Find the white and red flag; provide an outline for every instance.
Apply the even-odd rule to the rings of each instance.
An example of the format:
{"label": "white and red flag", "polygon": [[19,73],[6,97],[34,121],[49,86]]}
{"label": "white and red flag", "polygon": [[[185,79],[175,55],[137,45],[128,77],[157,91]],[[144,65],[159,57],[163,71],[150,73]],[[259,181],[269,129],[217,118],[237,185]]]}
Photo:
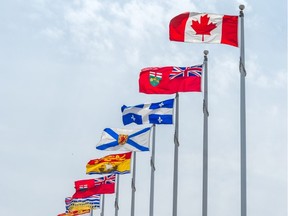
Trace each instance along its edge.
{"label": "white and red flag", "polygon": [[238,47],[238,16],[223,15],[202,13],[191,12],[187,12],[179,15],[175,17],[170,21],[169,28],[169,37],[171,41],[187,42],[194,43],[216,43],[225,44],[233,46]]}

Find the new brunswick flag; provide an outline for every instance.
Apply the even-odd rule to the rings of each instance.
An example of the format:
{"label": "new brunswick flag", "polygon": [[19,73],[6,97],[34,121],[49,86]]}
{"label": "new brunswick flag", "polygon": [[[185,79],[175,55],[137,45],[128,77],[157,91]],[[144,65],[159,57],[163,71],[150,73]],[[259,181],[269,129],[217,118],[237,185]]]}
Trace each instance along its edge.
{"label": "new brunswick flag", "polygon": [[130,172],[131,152],[127,152],[129,153],[117,154],[113,154],[97,159],[91,160],[87,163],[86,168],[86,174],[99,174],[108,173],[121,174],[125,174]]}
{"label": "new brunswick flag", "polygon": [[75,216],[75,214],[71,212],[66,212],[68,213],[63,213],[56,215],[59,216]]}

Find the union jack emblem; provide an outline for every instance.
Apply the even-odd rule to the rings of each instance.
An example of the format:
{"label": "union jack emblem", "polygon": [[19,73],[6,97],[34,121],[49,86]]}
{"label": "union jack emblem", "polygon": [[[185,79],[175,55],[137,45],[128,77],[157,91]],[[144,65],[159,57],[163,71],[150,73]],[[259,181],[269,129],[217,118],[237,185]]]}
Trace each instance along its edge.
{"label": "union jack emblem", "polygon": [[115,184],[116,175],[110,175],[106,176],[95,179],[95,186],[98,186],[104,184]]}
{"label": "union jack emblem", "polygon": [[190,76],[194,76],[201,77],[202,75],[202,65],[195,65],[197,66],[189,67],[187,69],[187,74],[188,78]]}
{"label": "union jack emblem", "polygon": [[201,77],[202,73],[202,65],[195,65],[197,66],[185,67],[173,67],[172,71],[169,75],[169,79],[171,80],[177,78],[183,77],[187,77],[196,76]]}

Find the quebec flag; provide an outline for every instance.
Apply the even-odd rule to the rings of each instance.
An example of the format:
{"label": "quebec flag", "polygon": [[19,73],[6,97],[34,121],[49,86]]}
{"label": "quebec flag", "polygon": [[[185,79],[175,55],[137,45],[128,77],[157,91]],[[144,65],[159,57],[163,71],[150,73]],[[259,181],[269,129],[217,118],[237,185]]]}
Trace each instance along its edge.
{"label": "quebec flag", "polygon": [[169,99],[167,100],[155,103],[147,104],[141,104],[133,106],[126,106],[124,105],[121,107],[123,124],[126,125],[132,123],[139,124],[137,125],[146,124],[173,124],[173,115],[174,99]]}
{"label": "quebec flag", "polygon": [[115,151],[149,151],[150,141],[150,135],[151,127],[146,127],[148,128],[138,129],[129,129],[123,128],[125,129],[117,128],[105,128],[102,134],[100,141],[96,146],[96,149],[100,150]]}

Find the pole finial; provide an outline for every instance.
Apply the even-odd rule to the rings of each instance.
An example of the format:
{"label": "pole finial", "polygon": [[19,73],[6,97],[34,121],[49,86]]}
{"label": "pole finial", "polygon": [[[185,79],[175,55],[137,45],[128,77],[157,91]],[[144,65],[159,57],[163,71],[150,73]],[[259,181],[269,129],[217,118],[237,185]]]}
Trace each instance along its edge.
{"label": "pole finial", "polygon": [[209,53],[209,51],[208,50],[204,50],[204,52],[203,52],[206,57]]}
{"label": "pole finial", "polygon": [[245,5],[241,4],[240,6],[239,4],[239,8],[242,12],[245,8]]}

